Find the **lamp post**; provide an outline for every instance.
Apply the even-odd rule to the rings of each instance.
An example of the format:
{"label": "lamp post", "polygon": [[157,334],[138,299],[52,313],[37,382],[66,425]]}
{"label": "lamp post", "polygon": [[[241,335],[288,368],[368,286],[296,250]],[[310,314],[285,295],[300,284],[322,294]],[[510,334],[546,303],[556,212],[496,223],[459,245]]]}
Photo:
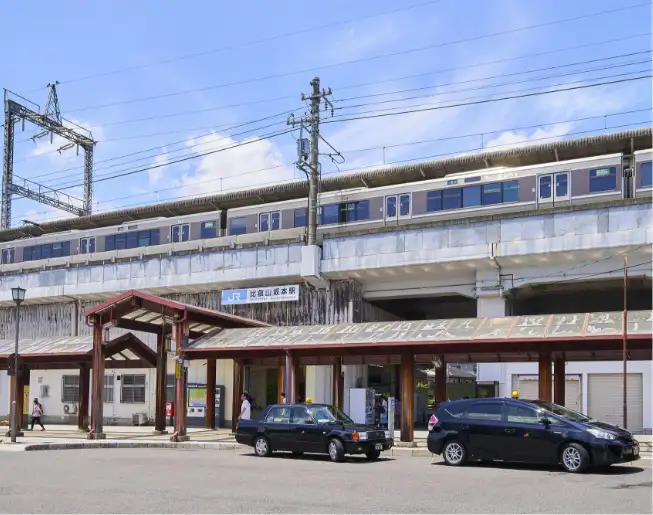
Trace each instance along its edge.
{"label": "lamp post", "polygon": [[26,290],[20,287],[14,287],[12,290],[12,298],[16,305],[15,313],[16,323],[15,345],[14,362],[14,382],[12,408],[11,442],[15,443],[18,432],[18,415],[17,411],[18,405],[18,391],[19,369],[19,324],[20,304],[24,301]]}

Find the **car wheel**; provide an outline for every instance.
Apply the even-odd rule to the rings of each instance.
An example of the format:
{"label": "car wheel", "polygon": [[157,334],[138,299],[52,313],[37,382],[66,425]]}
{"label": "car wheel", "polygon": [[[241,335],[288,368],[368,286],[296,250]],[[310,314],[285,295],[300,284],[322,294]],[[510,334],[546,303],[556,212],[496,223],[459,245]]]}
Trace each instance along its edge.
{"label": "car wheel", "polygon": [[573,473],[580,473],[585,471],[588,467],[590,463],[590,457],[588,451],[581,445],[577,443],[571,443],[564,446],[561,453],[561,458],[560,460],[564,469],[568,472]]}
{"label": "car wheel", "polygon": [[442,453],[443,458],[446,464],[452,466],[457,466],[461,465],[465,463],[467,459],[467,454],[466,450],[464,446],[460,441],[456,440],[451,440],[445,444]]}
{"label": "car wheel", "polygon": [[267,438],[263,436],[258,436],[254,443],[254,450],[256,455],[260,457],[267,457],[271,455],[271,450],[269,442]]}
{"label": "car wheel", "polygon": [[344,461],[345,453],[344,444],[339,440],[334,438],[329,441],[328,448],[328,453],[331,461],[336,462],[340,462]]}
{"label": "car wheel", "polygon": [[366,452],[366,456],[368,460],[372,461],[376,460],[380,457],[381,451],[377,450],[371,450]]}

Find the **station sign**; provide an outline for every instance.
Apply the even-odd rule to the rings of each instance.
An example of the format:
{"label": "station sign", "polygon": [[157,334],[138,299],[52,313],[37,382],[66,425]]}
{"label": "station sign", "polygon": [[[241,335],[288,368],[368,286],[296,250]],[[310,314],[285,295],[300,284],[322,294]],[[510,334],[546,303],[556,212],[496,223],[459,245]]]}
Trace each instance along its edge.
{"label": "station sign", "polygon": [[299,300],[299,285],[285,285],[279,286],[240,289],[232,290],[226,290],[222,292],[222,305],[235,305],[278,302],[282,302],[295,301]]}

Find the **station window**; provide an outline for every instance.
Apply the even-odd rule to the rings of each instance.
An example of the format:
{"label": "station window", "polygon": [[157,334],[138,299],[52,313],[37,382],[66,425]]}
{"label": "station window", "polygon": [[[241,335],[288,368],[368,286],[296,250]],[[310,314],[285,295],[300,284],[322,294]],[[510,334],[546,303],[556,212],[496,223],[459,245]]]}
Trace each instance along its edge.
{"label": "station window", "polygon": [[176,379],[174,374],[170,374],[166,376],[166,402],[175,402],[175,385]]}
{"label": "station window", "polygon": [[481,185],[476,185],[474,186],[468,186],[463,188],[462,194],[462,203],[464,208],[480,206],[481,204]]}
{"label": "station window", "polygon": [[61,401],[64,403],[75,403],[79,402],[80,398],[80,389],[79,374],[75,375],[62,375],[62,394]]}
{"label": "station window", "polygon": [[605,168],[590,170],[589,188],[591,193],[610,191],[616,190],[617,184],[617,178],[616,167],[608,167],[610,168]]}
{"label": "station window", "polygon": [[80,241],[80,251],[79,249],[80,254],[95,253],[95,237],[88,237],[86,238],[81,238]]}
{"label": "station window", "polygon": [[294,210],[294,228],[301,227],[306,227],[307,223],[307,208],[299,208]]}
{"label": "station window", "polygon": [[103,403],[114,403],[114,375],[109,374],[105,376],[104,380],[104,384]]}
{"label": "station window", "polygon": [[641,178],[641,187],[652,187],[652,162],[646,162],[641,164],[640,170]]}
{"label": "station window", "polygon": [[217,221],[206,221],[201,223],[201,238],[204,239],[213,238],[217,237]]}
{"label": "station window", "polygon": [[13,248],[6,248],[8,249],[3,249],[1,255],[1,264],[13,264],[15,261],[15,249]]}
{"label": "station window", "polygon": [[184,242],[189,241],[190,237],[190,228],[189,224],[178,224],[180,225],[175,225],[171,227],[171,241],[174,243]]}
{"label": "station window", "polygon": [[246,234],[247,230],[247,225],[245,217],[240,217],[238,218],[232,218],[230,221],[230,235],[237,235]]}
{"label": "station window", "polygon": [[145,403],[145,375],[138,375],[135,374],[131,375],[121,375],[121,403]]}
{"label": "station window", "polygon": [[434,212],[442,210],[442,191],[438,190],[434,190],[436,191],[431,191],[427,192],[427,212]]}

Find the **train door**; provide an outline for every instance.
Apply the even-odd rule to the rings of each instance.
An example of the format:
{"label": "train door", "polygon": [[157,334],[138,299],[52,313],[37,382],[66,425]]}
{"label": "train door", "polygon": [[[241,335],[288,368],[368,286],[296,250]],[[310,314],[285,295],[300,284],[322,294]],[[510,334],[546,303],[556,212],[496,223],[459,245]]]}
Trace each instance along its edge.
{"label": "train door", "polygon": [[405,193],[403,194],[387,196],[385,198],[385,221],[388,222],[397,221],[403,219],[410,218],[412,210],[411,193]]}
{"label": "train door", "polygon": [[557,172],[559,173],[544,174],[537,176],[537,191],[538,205],[549,206],[556,204],[554,203],[568,202],[570,199],[569,176],[569,172]]}

